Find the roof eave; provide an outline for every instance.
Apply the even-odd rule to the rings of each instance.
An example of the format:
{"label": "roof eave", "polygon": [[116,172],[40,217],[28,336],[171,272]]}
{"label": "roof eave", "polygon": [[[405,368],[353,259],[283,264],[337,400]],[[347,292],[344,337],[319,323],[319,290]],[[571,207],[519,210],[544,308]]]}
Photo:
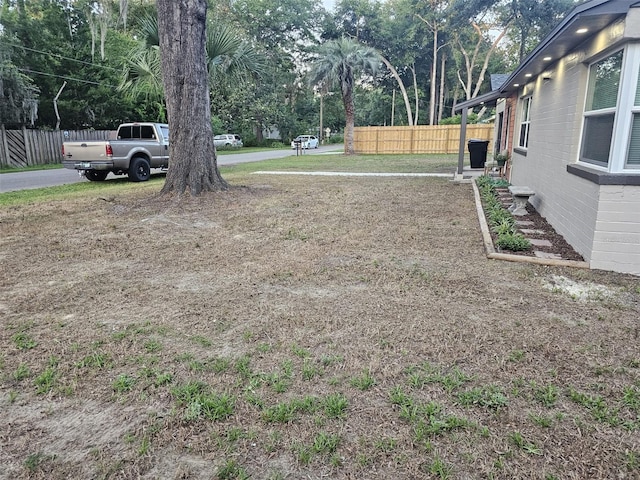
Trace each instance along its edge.
{"label": "roof eave", "polygon": [[[575,32],[572,27],[586,21],[601,29],[625,15],[632,6],[640,4],[639,0],[591,0],[575,7],[533,50],[499,88],[483,95],[456,105],[454,112],[460,111],[464,108],[471,108],[484,103],[492,102],[500,98],[508,97],[521,86],[542,73],[546,66],[556,61],[588,38],[575,36]],[[591,35],[597,33],[592,31]]]}
{"label": "roof eave", "polygon": [[500,98],[504,97],[504,94],[502,94],[500,89],[497,89],[474,98],[457,104],[454,108],[454,113],[460,111],[465,108],[471,108],[483,104],[492,104]]}

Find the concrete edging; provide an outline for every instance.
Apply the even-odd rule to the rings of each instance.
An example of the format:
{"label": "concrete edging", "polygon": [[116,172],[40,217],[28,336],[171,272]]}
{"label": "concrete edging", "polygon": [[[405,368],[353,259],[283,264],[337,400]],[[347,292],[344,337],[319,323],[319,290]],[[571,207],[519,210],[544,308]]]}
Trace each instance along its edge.
{"label": "concrete edging", "polygon": [[347,176],[362,177],[425,177],[448,178],[452,178],[452,174],[444,173],[372,173],[350,172],[338,172],[316,171],[312,172],[306,171],[257,171],[252,174],[271,175],[296,175],[319,176]]}
{"label": "concrete edging", "polygon": [[515,262],[552,266],[563,266],[586,269],[590,268],[589,263],[582,261],[547,259],[511,254],[498,253],[495,249],[488,225],[486,221],[479,191],[476,182],[472,181],[477,214],[482,234],[487,258],[491,259]]}

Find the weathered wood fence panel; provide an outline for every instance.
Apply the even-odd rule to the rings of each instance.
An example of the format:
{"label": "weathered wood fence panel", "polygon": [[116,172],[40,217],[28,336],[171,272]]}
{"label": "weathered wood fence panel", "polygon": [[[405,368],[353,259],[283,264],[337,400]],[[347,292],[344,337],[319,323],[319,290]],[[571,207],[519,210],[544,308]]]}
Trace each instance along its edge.
{"label": "weathered wood fence panel", "polygon": [[0,126],[0,167],[24,167],[29,166],[61,163],[61,149],[63,141],[102,140],[113,138],[113,132],[109,131],[88,130],[72,131],[44,131],[27,129],[17,130],[6,130],[4,126]]}
{"label": "weathered wood fence panel", "polygon": [[[362,154],[451,154],[458,153],[460,137],[460,125],[432,126],[421,126],[410,127],[406,126],[392,127],[356,127],[354,131],[354,146],[357,153]],[[489,140],[488,152],[492,152],[493,135],[494,127],[490,124],[469,124],[467,128],[466,135],[467,139]]]}

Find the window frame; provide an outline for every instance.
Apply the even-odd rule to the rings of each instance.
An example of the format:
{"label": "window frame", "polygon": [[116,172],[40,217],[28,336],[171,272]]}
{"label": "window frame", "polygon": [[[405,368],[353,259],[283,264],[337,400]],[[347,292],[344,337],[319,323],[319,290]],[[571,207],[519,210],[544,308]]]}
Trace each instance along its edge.
{"label": "window frame", "polygon": [[[605,52],[590,61],[587,66],[587,81],[584,99],[579,147],[578,152],[578,163],[589,168],[615,174],[626,173],[640,173],[640,165],[628,164],[628,153],[631,136],[632,123],[634,114],[640,114],[640,106],[634,105],[636,93],[640,79],[640,44],[630,43],[620,48],[619,46],[614,49]],[[587,107],[591,90],[591,69],[598,63],[609,57],[623,51],[620,75],[618,93],[615,107],[588,111]],[[583,149],[585,145],[585,134],[587,119],[614,114],[612,135],[607,163],[584,159],[583,154]]]}
{"label": "window frame", "polygon": [[639,53],[636,55],[635,64],[631,61],[631,70],[629,75],[632,76],[634,66],[637,72],[636,76],[637,82],[632,94],[633,98],[630,102],[631,103],[629,125],[629,131],[626,145],[624,167],[625,170],[640,170],[640,164],[629,164],[629,152],[632,136],[634,119],[636,116],[640,117],[640,48],[638,48]]}
{"label": "window frame", "polygon": [[[518,133],[518,148],[525,150],[527,150],[530,136],[531,118],[531,110],[533,94],[523,96],[520,100],[520,119]],[[524,132],[522,131],[524,126]]]}

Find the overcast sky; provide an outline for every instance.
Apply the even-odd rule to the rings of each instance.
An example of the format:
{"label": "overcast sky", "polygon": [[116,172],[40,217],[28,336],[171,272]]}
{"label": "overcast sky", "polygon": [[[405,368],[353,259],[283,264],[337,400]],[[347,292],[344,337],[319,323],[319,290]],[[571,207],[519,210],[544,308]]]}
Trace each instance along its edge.
{"label": "overcast sky", "polygon": [[327,10],[331,10],[334,8],[335,4],[335,0],[323,0],[323,2],[322,2]]}

